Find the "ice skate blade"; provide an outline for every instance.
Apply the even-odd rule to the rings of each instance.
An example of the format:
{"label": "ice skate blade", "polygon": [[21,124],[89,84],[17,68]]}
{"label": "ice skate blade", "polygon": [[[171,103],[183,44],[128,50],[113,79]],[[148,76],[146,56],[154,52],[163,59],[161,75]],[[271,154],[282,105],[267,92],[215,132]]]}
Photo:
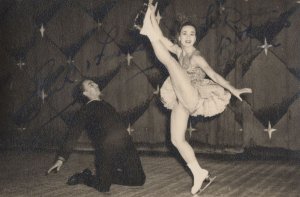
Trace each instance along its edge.
{"label": "ice skate blade", "polygon": [[200,193],[204,192],[205,188],[206,190],[210,184],[213,183],[214,179],[215,181],[216,176],[212,177],[213,178],[209,177],[208,179],[208,183],[195,194],[202,194]]}

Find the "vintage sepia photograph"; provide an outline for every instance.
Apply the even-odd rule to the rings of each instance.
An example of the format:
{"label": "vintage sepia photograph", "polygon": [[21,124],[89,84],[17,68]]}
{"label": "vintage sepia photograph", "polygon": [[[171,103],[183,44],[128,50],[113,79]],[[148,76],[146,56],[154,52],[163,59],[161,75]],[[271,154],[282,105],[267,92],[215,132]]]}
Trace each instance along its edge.
{"label": "vintage sepia photograph", "polygon": [[300,1],[294,0],[0,0],[0,196],[9,197],[202,197],[300,197]]}

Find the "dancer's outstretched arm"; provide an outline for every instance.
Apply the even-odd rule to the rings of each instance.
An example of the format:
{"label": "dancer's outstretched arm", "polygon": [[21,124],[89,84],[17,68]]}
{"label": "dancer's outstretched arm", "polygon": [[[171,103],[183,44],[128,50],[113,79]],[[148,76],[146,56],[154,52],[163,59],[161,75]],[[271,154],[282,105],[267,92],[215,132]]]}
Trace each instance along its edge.
{"label": "dancer's outstretched arm", "polygon": [[191,59],[191,63],[197,65],[214,81],[223,87],[228,90],[236,97],[241,101],[242,101],[242,97],[241,99],[240,94],[247,93],[252,93],[252,90],[249,88],[237,89],[231,85],[230,85],[228,81],[227,81],[220,75],[213,70],[202,56],[194,55]]}
{"label": "dancer's outstretched arm", "polygon": [[148,5],[151,12],[150,17],[153,28],[155,32],[159,35],[159,39],[164,46],[172,53],[179,55],[182,49],[176,44],[175,44],[169,40],[169,39],[164,36],[159,26],[158,22],[156,18],[155,11],[156,13],[157,5],[158,4],[156,1],[156,4],[154,6],[151,4]]}

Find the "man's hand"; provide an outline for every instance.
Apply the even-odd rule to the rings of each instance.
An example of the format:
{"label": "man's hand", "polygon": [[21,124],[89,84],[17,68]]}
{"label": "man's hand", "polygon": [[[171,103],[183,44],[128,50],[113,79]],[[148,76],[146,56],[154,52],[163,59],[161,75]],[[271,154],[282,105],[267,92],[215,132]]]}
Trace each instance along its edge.
{"label": "man's hand", "polygon": [[47,175],[51,173],[52,172],[58,172],[63,164],[63,161],[59,159],[58,159],[52,167],[50,167],[46,174]]}

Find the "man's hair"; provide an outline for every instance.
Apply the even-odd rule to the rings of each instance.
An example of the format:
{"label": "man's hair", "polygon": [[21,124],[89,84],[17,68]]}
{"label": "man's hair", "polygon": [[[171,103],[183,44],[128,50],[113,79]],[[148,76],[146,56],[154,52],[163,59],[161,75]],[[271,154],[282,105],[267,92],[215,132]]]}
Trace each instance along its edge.
{"label": "man's hair", "polygon": [[83,94],[84,91],[83,82],[89,79],[84,79],[82,80],[76,84],[74,88],[73,87],[72,95],[73,99],[79,103],[82,103],[83,104],[88,102],[89,101],[87,97]]}

